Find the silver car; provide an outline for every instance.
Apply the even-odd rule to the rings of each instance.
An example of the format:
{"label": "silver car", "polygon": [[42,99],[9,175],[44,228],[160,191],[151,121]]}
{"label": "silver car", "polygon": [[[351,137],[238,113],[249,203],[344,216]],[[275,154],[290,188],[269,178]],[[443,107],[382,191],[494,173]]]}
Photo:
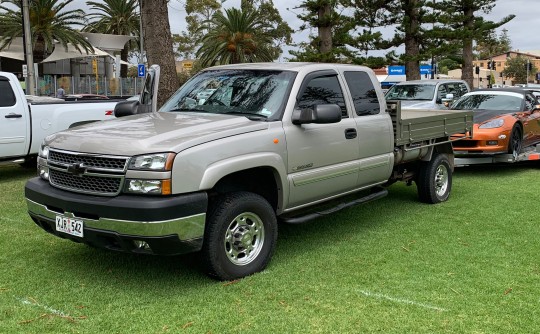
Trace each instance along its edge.
{"label": "silver car", "polygon": [[435,80],[416,80],[401,82],[391,87],[385,95],[386,100],[400,100],[402,108],[409,109],[445,109],[455,100],[471,90],[465,81],[461,80],[433,79]]}

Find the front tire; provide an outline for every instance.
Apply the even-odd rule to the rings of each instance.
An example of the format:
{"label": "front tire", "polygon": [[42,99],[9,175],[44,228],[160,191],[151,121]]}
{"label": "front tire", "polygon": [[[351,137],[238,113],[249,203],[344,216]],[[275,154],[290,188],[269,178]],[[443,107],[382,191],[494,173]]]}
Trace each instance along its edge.
{"label": "front tire", "polygon": [[508,153],[512,154],[512,155],[515,161],[521,152],[522,147],[523,139],[522,131],[519,125],[514,125],[509,140],[508,149]]}
{"label": "front tire", "polygon": [[220,280],[233,280],[250,275],[265,269],[272,256],[277,238],[277,221],[274,210],[264,198],[256,194],[247,192],[237,192],[220,196],[212,203],[207,222],[203,247],[203,255],[210,275]]}
{"label": "front tire", "polygon": [[430,161],[422,163],[416,180],[418,193],[420,201],[425,203],[434,204],[446,201],[450,195],[452,183],[452,171],[450,162],[447,154],[434,153]]}

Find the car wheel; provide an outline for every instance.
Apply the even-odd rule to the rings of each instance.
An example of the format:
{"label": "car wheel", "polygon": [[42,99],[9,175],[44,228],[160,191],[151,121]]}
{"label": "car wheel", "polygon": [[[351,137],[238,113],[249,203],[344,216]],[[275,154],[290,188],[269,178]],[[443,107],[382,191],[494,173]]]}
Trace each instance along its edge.
{"label": "car wheel", "polygon": [[430,162],[423,162],[419,170],[416,180],[418,193],[420,201],[425,203],[436,204],[447,200],[450,194],[452,183],[452,171],[448,156],[447,154],[434,153],[434,154]]}
{"label": "car wheel", "polygon": [[521,129],[519,125],[514,125],[509,140],[508,149],[508,153],[512,154],[512,155],[515,161],[520,153],[521,153],[523,138]]}
{"label": "car wheel", "polygon": [[248,192],[237,192],[218,197],[211,204],[205,235],[202,254],[208,270],[209,275],[221,280],[231,280],[244,277],[263,270],[269,262],[273,253],[277,237],[277,221],[275,213],[270,204],[262,197],[256,194]]}

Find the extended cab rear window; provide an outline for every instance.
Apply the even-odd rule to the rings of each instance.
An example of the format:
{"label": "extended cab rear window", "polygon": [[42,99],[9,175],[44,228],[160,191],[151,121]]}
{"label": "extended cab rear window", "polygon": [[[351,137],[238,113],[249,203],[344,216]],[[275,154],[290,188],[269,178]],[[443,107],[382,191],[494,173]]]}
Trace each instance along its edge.
{"label": "extended cab rear window", "polygon": [[9,79],[0,76],[0,107],[9,107],[15,105],[16,101],[15,96],[10,84]]}
{"label": "extended cab rear window", "polygon": [[344,72],[345,78],[353,99],[356,114],[360,116],[369,115],[375,115],[380,113],[380,106],[376,91],[370,78],[366,72]]}

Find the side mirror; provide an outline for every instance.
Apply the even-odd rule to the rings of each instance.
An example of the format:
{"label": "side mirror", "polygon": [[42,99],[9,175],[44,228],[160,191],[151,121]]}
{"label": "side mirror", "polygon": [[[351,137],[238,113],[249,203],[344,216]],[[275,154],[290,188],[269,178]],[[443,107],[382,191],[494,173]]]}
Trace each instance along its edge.
{"label": "side mirror", "polygon": [[337,123],[341,121],[342,117],[341,108],[336,104],[325,104],[321,105],[316,105],[311,108],[301,109],[297,109],[293,111],[292,119],[292,123],[296,125],[307,124],[311,123],[318,124],[322,124]]}
{"label": "side mirror", "polygon": [[139,101],[135,100],[130,100],[132,101],[122,101],[117,103],[114,109],[113,113],[115,117],[122,117],[127,116],[134,115],[138,113]]}

